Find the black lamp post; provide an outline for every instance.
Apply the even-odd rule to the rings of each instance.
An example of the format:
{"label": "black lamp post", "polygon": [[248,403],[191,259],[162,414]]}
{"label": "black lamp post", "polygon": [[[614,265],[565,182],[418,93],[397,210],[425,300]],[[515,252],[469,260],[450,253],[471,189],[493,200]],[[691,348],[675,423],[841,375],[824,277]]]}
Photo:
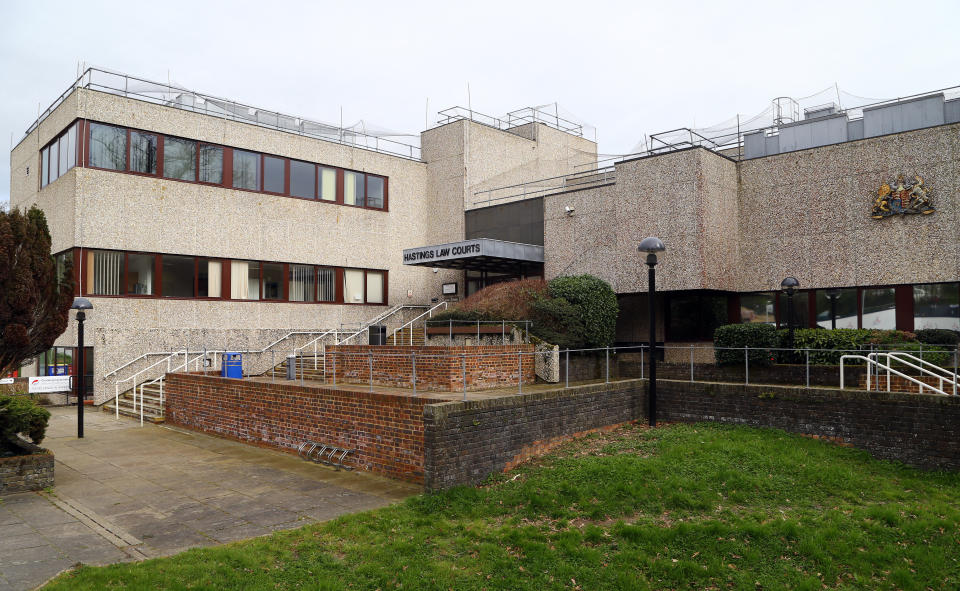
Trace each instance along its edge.
{"label": "black lamp post", "polygon": [[800,285],[798,280],[791,276],[787,276],[781,283],[781,289],[787,294],[787,321],[788,331],[789,347],[793,348],[794,342],[793,323],[793,299],[796,289]]}
{"label": "black lamp post", "polygon": [[836,329],[836,320],[837,300],[841,293],[841,290],[837,288],[833,288],[826,291],[826,295],[829,297],[830,301],[831,327],[832,331]]}
{"label": "black lamp post", "polygon": [[77,368],[77,378],[76,383],[77,391],[78,413],[78,438],[83,438],[83,424],[84,396],[85,392],[84,377],[85,370],[84,359],[84,332],[85,310],[89,310],[93,308],[91,302],[85,298],[76,297],[71,308],[77,310],[76,317],[78,324],[77,337],[78,335]]}
{"label": "black lamp post", "polygon": [[648,276],[649,338],[650,356],[648,402],[648,420],[651,427],[656,426],[656,331],[655,294],[655,267],[657,263],[657,253],[666,250],[663,243],[658,237],[647,237],[638,245],[638,252],[647,252],[646,263],[649,267]]}

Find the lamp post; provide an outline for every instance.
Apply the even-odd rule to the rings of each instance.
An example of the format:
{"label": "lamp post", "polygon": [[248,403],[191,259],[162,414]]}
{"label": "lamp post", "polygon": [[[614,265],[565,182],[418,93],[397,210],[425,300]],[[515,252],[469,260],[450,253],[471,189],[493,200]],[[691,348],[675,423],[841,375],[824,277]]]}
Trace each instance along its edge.
{"label": "lamp post", "polygon": [[93,308],[91,302],[85,298],[77,297],[70,308],[77,310],[76,317],[78,324],[77,334],[78,338],[77,365],[77,382],[76,380],[78,409],[77,413],[78,423],[78,438],[83,438],[83,424],[84,396],[85,392],[84,379],[85,368],[84,363],[84,332],[85,310],[89,310]]}
{"label": "lamp post", "polygon": [[656,337],[655,284],[655,267],[657,263],[657,253],[666,250],[663,243],[658,237],[647,237],[638,245],[638,251],[647,253],[646,262],[648,269],[649,344],[650,350],[649,361],[648,418],[650,427],[656,427],[656,357],[655,353]]}
{"label": "lamp post", "polygon": [[800,285],[798,280],[791,275],[782,280],[780,287],[787,294],[787,317],[788,335],[789,347],[793,348],[794,343],[793,322],[793,299],[796,289]]}
{"label": "lamp post", "polygon": [[831,327],[832,331],[836,329],[836,320],[837,300],[841,293],[841,290],[837,288],[833,288],[826,291],[826,295],[829,297],[830,301]]}

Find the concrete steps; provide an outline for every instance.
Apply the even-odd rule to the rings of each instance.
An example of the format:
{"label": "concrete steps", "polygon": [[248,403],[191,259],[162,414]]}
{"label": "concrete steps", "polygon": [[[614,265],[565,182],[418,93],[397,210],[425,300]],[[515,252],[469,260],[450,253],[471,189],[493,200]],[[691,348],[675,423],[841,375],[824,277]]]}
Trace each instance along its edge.
{"label": "concrete steps", "polygon": [[105,412],[119,414],[125,416],[139,419],[141,415],[141,402],[144,420],[156,423],[164,423],[164,411],[161,399],[161,389],[160,382],[142,386],[142,403],[141,399],[141,386],[137,387],[136,401],[133,391],[129,390],[120,394],[118,405],[115,398],[102,405],[101,409]]}
{"label": "concrete steps", "polygon": [[[408,346],[412,344],[414,346],[423,346],[425,343],[424,326],[402,329],[387,337],[386,345],[395,345]],[[412,331],[412,343],[411,340],[411,329]]]}

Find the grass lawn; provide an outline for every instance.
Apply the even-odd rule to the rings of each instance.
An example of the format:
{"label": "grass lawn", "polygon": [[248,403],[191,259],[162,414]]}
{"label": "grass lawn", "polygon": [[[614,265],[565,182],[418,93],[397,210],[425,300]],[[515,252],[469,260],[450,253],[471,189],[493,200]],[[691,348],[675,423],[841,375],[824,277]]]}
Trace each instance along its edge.
{"label": "grass lawn", "polygon": [[960,581],[960,475],[928,473],[874,460],[866,453],[776,431],[702,424],[669,426],[650,430],[638,425],[582,439],[481,486],[422,495],[395,506],[227,546],[187,551],[174,557],[100,568],[84,567],[55,579],[46,589],[410,589],[414,590],[513,589],[959,589]]}

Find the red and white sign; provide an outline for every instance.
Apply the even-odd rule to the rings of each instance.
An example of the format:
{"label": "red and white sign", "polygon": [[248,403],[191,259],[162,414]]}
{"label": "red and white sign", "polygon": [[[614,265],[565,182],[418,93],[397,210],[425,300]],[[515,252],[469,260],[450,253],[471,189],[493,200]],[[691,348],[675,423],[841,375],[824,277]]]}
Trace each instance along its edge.
{"label": "red and white sign", "polygon": [[47,377],[33,377],[29,378],[29,386],[28,393],[35,393],[68,392],[72,390],[71,385],[71,376],[51,376]]}

